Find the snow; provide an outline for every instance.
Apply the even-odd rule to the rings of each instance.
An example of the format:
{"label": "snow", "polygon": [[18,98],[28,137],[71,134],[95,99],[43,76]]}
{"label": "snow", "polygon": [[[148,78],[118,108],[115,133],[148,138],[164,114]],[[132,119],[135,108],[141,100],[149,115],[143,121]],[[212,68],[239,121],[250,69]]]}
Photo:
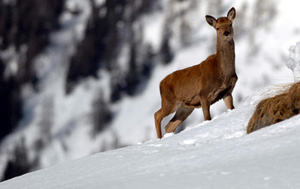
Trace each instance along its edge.
{"label": "snow", "polygon": [[[283,64],[289,62],[288,49],[300,38],[298,19],[300,15],[298,3],[284,0],[272,1],[278,13],[273,19],[259,26],[257,25],[255,4],[259,1],[240,1],[226,0],[222,5],[222,14],[217,15],[206,1],[199,1],[183,19],[188,20],[191,28],[191,44],[183,47],[178,42],[180,21],[176,20],[172,26],[174,36],[171,41],[175,43],[175,59],[168,65],[163,65],[159,62],[155,62],[155,66],[150,80],[145,85],[145,91],[133,97],[125,96],[121,101],[111,106],[114,111],[114,119],[108,128],[94,138],[91,137],[92,124],[91,119],[93,101],[102,89],[106,100],[109,95],[109,74],[102,70],[98,79],[90,78],[81,81],[72,94],[68,95],[64,93],[66,73],[70,56],[74,53],[74,46],[82,40],[87,20],[90,13],[89,1],[68,0],[66,7],[72,10],[78,6],[83,13],[78,16],[73,16],[66,10],[61,18],[62,29],[52,34],[50,46],[35,61],[39,76],[39,92],[34,92],[30,85],[23,88],[24,110],[25,117],[20,123],[18,130],[1,143],[0,173],[3,173],[10,152],[21,137],[25,137],[27,150],[31,157],[37,156],[40,160],[40,168],[51,166],[102,151],[126,145],[136,145],[124,149],[100,154],[64,164],[21,177],[15,182],[11,181],[2,183],[0,187],[6,187],[28,186],[28,188],[55,188],[56,184],[65,188],[84,188],[84,184],[96,188],[106,185],[116,189],[121,185],[127,188],[138,183],[144,187],[155,188],[159,186],[183,188],[186,183],[190,183],[189,188],[200,188],[213,188],[209,183],[216,184],[216,189],[224,184],[248,188],[257,183],[266,188],[277,188],[276,183],[283,184],[281,176],[293,186],[297,186],[291,173],[293,167],[297,167],[296,158],[300,157],[293,153],[298,143],[296,137],[298,121],[294,118],[271,128],[267,128],[247,136],[244,131],[256,101],[268,95],[273,96],[273,91],[294,80],[292,72]],[[173,71],[200,63],[209,55],[215,52],[215,31],[205,21],[205,14],[212,14],[216,17],[225,15],[233,5],[237,11],[237,17],[234,23],[234,28],[242,27],[240,34],[236,32],[235,46],[236,50],[236,69],[239,79],[233,92],[234,102],[237,109],[233,111],[226,111],[222,101],[211,106],[211,112],[214,119],[210,122],[203,122],[202,110],[197,108],[185,122],[187,128],[179,134],[167,134],[164,139],[143,143],[156,138],[153,115],[160,107],[159,82],[167,75]],[[151,45],[156,54],[161,43],[163,30],[171,7],[167,7],[171,1],[162,1],[162,10],[141,19],[139,24],[144,26],[143,41]],[[48,98],[53,109],[51,133],[52,139],[41,151],[34,151],[33,145],[42,135],[39,130],[45,109],[44,104]],[[124,50],[118,58],[123,70],[127,70],[128,52],[128,45],[124,45]],[[188,8],[189,2],[180,2],[174,6],[174,14],[181,15],[177,12]],[[13,74],[17,69],[14,57],[11,61],[7,74]],[[6,52],[1,52],[0,57],[9,59],[11,54],[15,53],[12,48]],[[263,88],[264,94],[252,96],[243,103],[244,98]],[[287,174],[282,175],[273,164],[282,164],[279,169],[285,169]],[[162,126],[166,124],[170,117],[164,119]],[[268,85],[274,85],[269,89],[264,89]],[[96,0],[98,5],[105,1]],[[249,8],[243,12],[243,5]],[[243,20],[238,20],[244,15]]]}
{"label": "snow", "polygon": [[187,188],[191,189],[196,188],[300,188],[299,152],[300,116],[296,116],[272,126],[257,131],[247,136],[245,128],[258,99],[264,97],[269,91],[259,91],[251,97],[247,98],[240,107],[234,110],[225,112],[212,120],[204,122],[197,126],[186,130],[178,134],[172,134],[160,140],[157,139],[133,146],[101,153],[31,173],[0,183],[0,189],[37,188],[42,188],[46,189],[55,188],[65,189],[70,188],[146,188],[168,188],[172,189]]}
{"label": "snow", "polygon": [[162,32],[164,22],[163,18],[164,18],[162,14],[157,13],[157,14],[151,17],[145,17],[143,21],[143,22],[147,23],[147,24],[144,30],[144,34],[143,39],[144,39],[146,43],[148,43],[152,45],[154,51],[158,51],[161,44],[160,43],[162,39],[161,39],[163,32],[163,30]]}
{"label": "snow", "polygon": [[288,68],[292,70],[295,82],[300,80],[300,42],[299,42],[295,44],[297,45],[295,46],[291,46],[289,50],[290,51],[289,60],[286,64]]}

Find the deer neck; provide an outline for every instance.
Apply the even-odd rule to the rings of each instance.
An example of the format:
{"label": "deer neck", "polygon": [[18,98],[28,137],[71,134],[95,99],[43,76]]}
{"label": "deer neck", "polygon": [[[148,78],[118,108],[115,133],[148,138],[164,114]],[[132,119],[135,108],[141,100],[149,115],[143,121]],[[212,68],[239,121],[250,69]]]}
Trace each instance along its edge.
{"label": "deer neck", "polygon": [[220,71],[223,77],[231,77],[234,73],[235,75],[235,52],[234,43],[233,39],[229,41],[226,41],[217,39],[217,53],[216,53],[219,66],[220,66]]}

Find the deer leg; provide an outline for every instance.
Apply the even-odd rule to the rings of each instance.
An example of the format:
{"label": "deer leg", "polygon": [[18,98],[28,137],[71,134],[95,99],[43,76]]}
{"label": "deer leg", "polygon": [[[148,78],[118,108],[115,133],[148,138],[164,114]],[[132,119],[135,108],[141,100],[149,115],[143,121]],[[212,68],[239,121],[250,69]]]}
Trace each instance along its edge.
{"label": "deer leg", "polygon": [[224,101],[227,109],[234,109],[233,100],[232,95],[231,94],[223,98]]}
{"label": "deer leg", "polygon": [[166,126],[165,129],[166,129],[166,133],[174,132],[179,125],[191,114],[194,109],[195,108],[189,108],[185,107],[182,105],[181,105],[176,112],[174,116]]}
{"label": "deer leg", "polygon": [[161,122],[163,118],[162,114],[161,116],[162,112],[162,109],[161,109],[157,111],[154,115],[155,124],[157,136],[158,138],[162,138],[161,127]]}
{"label": "deer leg", "polygon": [[201,104],[204,117],[204,120],[211,120],[210,111],[210,104],[207,98],[202,96],[200,96],[200,100]]}
{"label": "deer leg", "polygon": [[157,135],[158,138],[162,138],[161,126],[161,122],[163,118],[174,112],[178,107],[178,103],[168,103],[168,101],[163,100],[162,106],[163,107],[154,114],[155,124]]}

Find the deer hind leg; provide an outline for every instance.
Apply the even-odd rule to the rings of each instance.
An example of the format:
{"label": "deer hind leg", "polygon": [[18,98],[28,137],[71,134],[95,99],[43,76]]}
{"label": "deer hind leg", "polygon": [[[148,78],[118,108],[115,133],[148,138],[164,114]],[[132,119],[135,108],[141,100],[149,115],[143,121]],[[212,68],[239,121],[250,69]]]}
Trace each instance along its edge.
{"label": "deer hind leg", "polygon": [[163,112],[161,108],[160,110],[159,110],[154,114],[155,124],[157,136],[158,138],[162,138],[161,127],[161,123],[162,119],[166,116],[163,116],[162,112]]}
{"label": "deer hind leg", "polygon": [[178,108],[178,104],[180,104],[175,102],[172,103],[168,101],[164,100],[162,100],[162,108],[159,110],[154,114],[155,124],[157,135],[158,138],[162,138],[161,126],[161,122],[163,118],[174,112]]}
{"label": "deer hind leg", "polygon": [[180,105],[180,106],[177,110],[174,116],[166,126],[165,128],[167,133],[174,132],[179,125],[191,114],[194,109],[195,108],[189,108],[185,107],[182,105]]}
{"label": "deer hind leg", "polygon": [[232,95],[231,94],[223,98],[224,101],[227,109],[234,109],[233,100]]}

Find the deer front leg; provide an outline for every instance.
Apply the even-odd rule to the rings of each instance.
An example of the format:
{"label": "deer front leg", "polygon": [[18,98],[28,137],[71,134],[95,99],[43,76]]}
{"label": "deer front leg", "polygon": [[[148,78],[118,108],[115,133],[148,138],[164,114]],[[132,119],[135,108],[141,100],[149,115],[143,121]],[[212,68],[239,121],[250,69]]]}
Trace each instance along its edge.
{"label": "deer front leg", "polygon": [[233,100],[232,95],[231,94],[223,98],[224,101],[227,109],[234,109]]}
{"label": "deer front leg", "polygon": [[207,98],[208,97],[200,96],[200,100],[201,104],[204,117],[204,120],[211,120],[210,111],[210,104]]}

